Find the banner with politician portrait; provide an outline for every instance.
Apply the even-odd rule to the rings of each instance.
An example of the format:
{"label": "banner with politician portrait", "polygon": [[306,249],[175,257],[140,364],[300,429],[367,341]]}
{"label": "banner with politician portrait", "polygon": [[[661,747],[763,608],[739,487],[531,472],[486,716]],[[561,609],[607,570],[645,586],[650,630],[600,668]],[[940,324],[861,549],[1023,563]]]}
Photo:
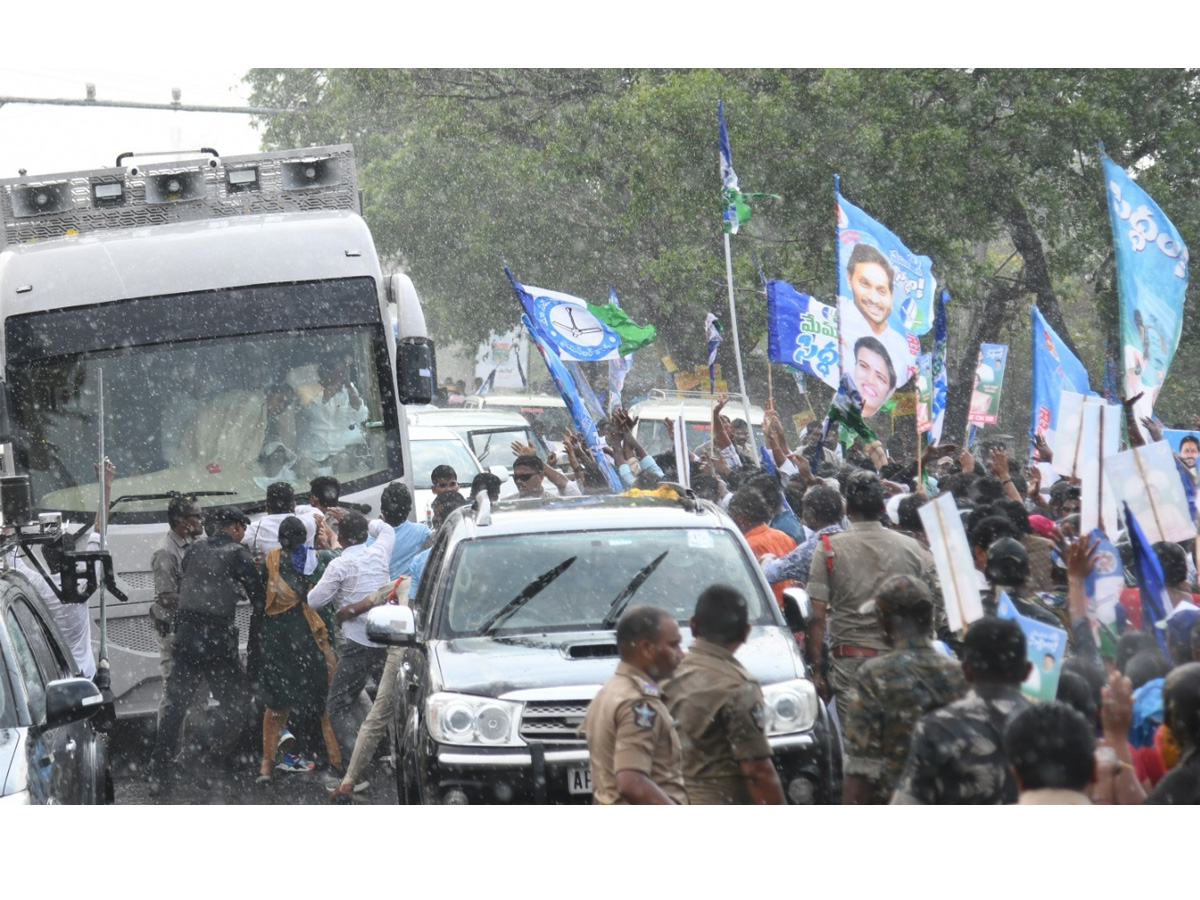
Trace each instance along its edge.
{"label": "banner with politician portrait", "polygon": [[1134,404],[1135,420],[1151,414],[1181,336],[1185,295],[1188,281],[1188,251],[1178,231],[1151,197],[1126,174],[1125,170],[1102,153],[1108,207],[1114,240],[1120,315],[1121,359],[1126,397],[1142,396]]}
{"label": "banner with politician portrait", "polygon": [[837,236],[839,347],[843,372],[851,376],[863,399],[863,416],[870,419],[896,390],[908,382],[916,372],[916,358],[920,351],[918,336],[928,332],[932,326],[932,305],[936,284],[930,270],[931,260],[911,253],[897,236],[837,193]]}
{"label": "banner with politician portrait", "polygon": [[978,356],[973,390],[968,415],[968,423],[979,425],[994,425],[998,422],[1000,397],[1003,382],[1008,349],[1006,345],[981,344]]}

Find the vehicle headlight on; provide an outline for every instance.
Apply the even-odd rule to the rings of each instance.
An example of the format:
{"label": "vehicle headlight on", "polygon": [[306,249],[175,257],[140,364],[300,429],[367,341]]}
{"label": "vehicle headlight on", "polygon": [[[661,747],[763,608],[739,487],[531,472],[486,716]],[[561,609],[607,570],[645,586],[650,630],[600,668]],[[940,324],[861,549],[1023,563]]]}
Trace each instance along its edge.
{"label": "vehicle headlight on", "polygon": [[816,691],[812,683],[805,679],[797,679],[762,687],[767,713],[767,735],[780,735],[806,731],[812,728],[816,720],[818,699]]}
{"label": "vehicle headlight on", "polygon": [[431,737],[439,743],[508,746],[520,745],[519,728],[522,709],[521,703],[454,693],[435,693],[426,700],[426,719]]}

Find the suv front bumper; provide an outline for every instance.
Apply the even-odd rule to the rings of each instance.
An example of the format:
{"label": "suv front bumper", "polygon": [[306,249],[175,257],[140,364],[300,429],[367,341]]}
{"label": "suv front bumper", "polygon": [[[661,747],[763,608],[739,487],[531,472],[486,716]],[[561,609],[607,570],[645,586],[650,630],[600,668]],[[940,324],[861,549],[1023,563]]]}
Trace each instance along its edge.
{"label": "suv front bumper", "polygon": [[[487,748],[430,744],[423,775],[428,801],[439,803],[591,803],[591,793],[571,793],[570,784],[577,770],[589,766],[589,755],[586,746],[563,747],[559,746]],[[826,776],[825,744],[814,731],[776,736],[769,738],[774,754],[774,762],[786,794],[793,803],[831,802],[833,790]]]}

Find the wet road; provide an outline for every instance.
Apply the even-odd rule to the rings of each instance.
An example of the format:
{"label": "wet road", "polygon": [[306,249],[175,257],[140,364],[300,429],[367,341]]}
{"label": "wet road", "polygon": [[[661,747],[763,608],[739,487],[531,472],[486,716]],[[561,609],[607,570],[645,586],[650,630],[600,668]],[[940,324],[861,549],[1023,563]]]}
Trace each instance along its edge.
{"label": "wet road", "polygon": [[[182,774],[170,796],[152,797],[148,788],[145,773],[154,739],[153,721],[121,721],[112,736],[111,753],[115,803],[126,805],[146,804],[151,805],[177,804],[194,805],[220,804],[235,805],[290,805],[305,804],[330,805],[326,780],[330,778],[327,772],[287,774],[278,771],[270,783],[257,783],[258,761],[256,754],[245,754],[234,767],[199,762],[181,767]],[[370,789],[355,796],[354,804],[395,804],[397,797],[392,768],[384,760],[376,760],[366,771]]]}

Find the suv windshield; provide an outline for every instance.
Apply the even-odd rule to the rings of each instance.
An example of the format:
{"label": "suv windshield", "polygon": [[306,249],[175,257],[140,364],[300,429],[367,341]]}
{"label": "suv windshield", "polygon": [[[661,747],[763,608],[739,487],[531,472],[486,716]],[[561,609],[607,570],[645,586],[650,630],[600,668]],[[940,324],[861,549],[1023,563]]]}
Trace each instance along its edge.
{"label": "suv windshield", "polygon": [[[478,634],[502,610],[545,573],[560,572],[490,630],[493,635],[600,628],[620,596],[634,583],[636,588],[627,605],[653,605],[666,610],[683,623],[691,617],[699,593],[713,583],[727,583],[747,597],[751,624],[776,624],[769,601],[734,535],[724,530],[699,528],[551,533],[499,537],[465,541],[460,544],[452,568],[449,603],[443,601],[440,631],[443,638]],[[646,572],[639,587],[634,579]],[[575,562],[564,567],[563,563],[574,556]]]}
{"label": "suv windshield", "polygon": [[[400,463],[386,348],[372,280],[359,280],[241,289],[210,295],[165,297],[108,304],[104,308],[69,309],[8,319],[9,341],[19,363],[10,358],[9,370],[21,434],[18,463],[29,475],[40,508],[73,511],[93,510],[97,494],[98,387],[103,370],[105,447],[118,472],[113,496],[162,494],[168,491],[222,493],[202,503],[260,504],[268,484],[281,479],[303,489],[315,475],[336,475],[345,493],[396,477]],[[114,520],[153,513],[161,517],[165,504],[162,499],[121,503],[114,510]],[[91,315],[98,327],[82,330],[77,319]]]}

